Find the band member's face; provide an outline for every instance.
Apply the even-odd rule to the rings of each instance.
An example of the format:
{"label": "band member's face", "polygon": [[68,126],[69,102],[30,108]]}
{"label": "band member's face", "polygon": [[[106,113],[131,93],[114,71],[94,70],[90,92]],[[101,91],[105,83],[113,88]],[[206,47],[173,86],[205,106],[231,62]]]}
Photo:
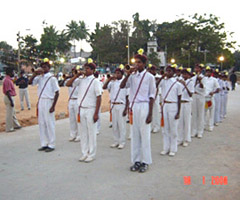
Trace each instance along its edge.
{"label": "band member's face", "polygon": [[168,68],[166,70],[166,74],[168,78],[173,76],[174,75],[174,71],[172,69]]}
{"label": "band member's face", "polygon": [[189,78],[189,74],[185,72],[186,73],[182,73],[183,80],[184,78],[185,80]]}
{"label": "band member's face", "polygon": [[201,73],[201,68],[197,66],[196,65],[195,70],[196,74]]}
{"label": "band member's face", "polygon": [[121,72],[117,71],[115,73],[117,79],[120,80],[121,80],[123,75],[122,74]]}
{"label": "band member's face", "polygon": [[206,76],[210,77],[211,75],[211,71],[206,71],[205,75],[206,73]]}
{"label": "band member's face", "polygon": [[137,68],[137,70],[142,71],[140,70],[144,70],[145,65],[140,59],[136,58],[135,63],[135,64]]}
{"label": "band member's face", "polygon": [[89,67],[87,66],[83,69],[85,69],[85,75],[87,76],[92,75],[94,71]]}
{"label": "band member's face", "polygon": [[156,70],[154,70],[150,68],[148,71],[154,76],[156,75]]}
{"label": "band member's face", "polygon": [[180,76],[181,75],[181,71],[179,70],[177,70],[176,73],[177,76]]}
{"label": "band member's face", "polygon": [[50,69],[48,66],[48,65],[45,64],[40,67],[42,68],[44,73],[48,73]]}

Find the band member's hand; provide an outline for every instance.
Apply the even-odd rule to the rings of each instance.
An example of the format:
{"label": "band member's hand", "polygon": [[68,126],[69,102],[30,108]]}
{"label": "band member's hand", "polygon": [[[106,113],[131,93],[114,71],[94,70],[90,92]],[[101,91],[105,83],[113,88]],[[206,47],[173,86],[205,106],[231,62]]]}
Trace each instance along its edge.
{"label": "band member's hand", "polygon": [[124,118],[127,114],[127,110],[126,108],[123,112],[123,116]]}
{"label": "band member's hand", "polygon": [[178,80],[179,82],[185,86],[186,86],[186,84],[184,80]]}
{"label": "band member's hand", "polygon": [[44,73],[42,68],[40,67],[38,67],[35,71],[36,76],[37,75],[40,75]]}
{"label": "band member's hand", "polygon": [[53,108],[52,106],[49,111],[51,113],[53,113],[55,110],[54,106]]}
{"label": "band member's hand", "polygon": [[180,118],[180,114],[178,112],[175,117],[176,120]]}
{"label": "band member's hand", "polygon": [[11,104],[11,107],[14,107],[14,104],[11,100],[10,106]]}
{"label": "band member's hand", "polygon": [[148,114],[146,121],[147,125],[148,124],[152,122],[152,115],[150,114]]}
{"label": "band member's hand", "polygon": [[98,120],[99,119],[98,114],[95,113],[93,117],[94,122],[95,124]]}
{"label": "band member's hand", "polygon": [[215,93],[211,92],[209,94],[210,96],[214,96],[212,95]]}
{"label": "band member's hand", "polygon": [[198,81],[201,81],[202,79],[201,75],[200,77],[199,75],[197,78]]}

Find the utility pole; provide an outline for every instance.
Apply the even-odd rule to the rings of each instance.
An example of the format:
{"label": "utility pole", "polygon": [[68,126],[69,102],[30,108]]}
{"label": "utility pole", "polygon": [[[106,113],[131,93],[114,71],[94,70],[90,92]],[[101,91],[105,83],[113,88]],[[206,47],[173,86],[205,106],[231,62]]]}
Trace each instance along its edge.
{"label": "utility pole", "polygon": [[128,27],[128,31],[127,38],[127,42],[128,56],[128,66],[130,63],[130,48],[129,35],[129,25]]}
{"label": "utility pole", "polygon": [[18,48],[18,72],[20,72],[20,30],[17,34]]}

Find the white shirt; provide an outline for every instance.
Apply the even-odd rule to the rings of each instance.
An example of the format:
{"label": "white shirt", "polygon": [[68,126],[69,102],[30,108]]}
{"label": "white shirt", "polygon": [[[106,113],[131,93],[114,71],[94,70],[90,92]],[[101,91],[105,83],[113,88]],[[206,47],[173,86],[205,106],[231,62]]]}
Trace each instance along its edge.
{"label": "white shirt", "polygon": [[[181,100],[186,101],[192,101],[192,97],[190,97],[188,93],[186,88],[183,86],[182,93],[182,95]],[[188,79],[184,82],[186,82],[186,86],[191,93],[194,93],[194,85],[192,79]]]}
{"label": "white shirt", "polygon": [[145,72],[146,72],[145,76],[142,82],[141,86],[134,102],[136,103],[145,102],[149,102],[150,100],[150,98],[155,98],[156,90],[155,80],[154,76],[145,70],[143,70],[140,74],[138,71],[134,74],[130,75],[130,76],[126,84],[126,88],[130,88],[129,95],[129,100],[131,104],[139,86],[141,80]]}
{"label": "white shirt", "polygon": [[[195,90],[194,92],[196,92],[196,93],[201,95],[204,96],[205,96],[205,77],[201,74],[197,75],[196,75],[191,78],[193,82]],[[203,84],[203,88],[200,88],[200,84],[199,81],[196,85],[197,78],[198,76],[202,78],[201,83]]]}
{"label": "white shirt", "polygon": [[[92,75],[90,75],[90,76],[82,78],[80,78],[76,81],[73,82],[73,87],[78,86],[78,105],[80,106],[81,101],[82,103],[81,108],[82,107],[85,108],[94,108],[96,107],[96,103],[97,97],[102,95],[102,89],[100,81],[97,79]],[[89,85],[92,80],[94,80],[93,81],[86,95],[84,100],[82,101],[83,97],[84,96]]]}
{"label": "white shirt", "polygon": [[211,76],[209,77],[205,77],[205,83],[206,93],[206,97],[213,97],[209,95],[209,93],[214,92],[218,89],[216,88],[220,88],[219,84],[216,78],[215,78]]}
{"label": "white shirt", "polygon": [[[176,77],[171,77],[173,78],[165,79],[161,80],[160,85],[159,83],[162,93],[162,99],[166,101],[173,102],[177,103],[178,101],[178,96],[181,95],[182,95],[182,88],[181,84],[177,81]],[[172,86],[173,84],[173,86],[170,91],[168,95],[167,94],[171,86]],[[166,96],[166,94],[167,95],[167,99]]]}
{"label": "white shirt", "polygon": [[223,90],[224,92],[224,94],[228,94],[228,92],[227,88],[230,88],[230,85],[228,81],[226,80],[224,81],[223,81],[225,89]]}
{"label": "white shirt", "polygon": [[[78,98],[78,86],[72,87],[74,86],[70,86],[69,88],[68,86],[69,99],[71,94],[72,94],[71,99],[74,98],[74,99]],[[67,79],[64,84],[65,86],[66,84],[70,79]],[[78,81],[78,78],[74,80],[74,82]],[[74,93],[73,91],[74,89]]]}
{"label": "white shirt", "polygon": [[[54,99],[55,93],[55,92],[59,91],[60,88],[59,87],[58,82],[56,78],[57,77],[52,77],[50,76],[54,76],[49,72],[48,73],[41,75],[38,76],[34,78],[32,85],[38,85],[38,98],[47,80],[49,79],[42,93],[41,98]],[[50,80],[49,77],[51,77]]]}
{"label": "white shirt", "polygon": [[[110,97],[111,103],[116,102],[126,104],[126,95],[127,97],[129,92],[126,88],[120,89],[120,86],[120,85],[123,79],[119,80],[114,80],[110,81],[110,83],[108,85],[108,89],[110,93]],[[115,99],[119,90],[119,88],[120,90],[120,91],[116,100]]]}

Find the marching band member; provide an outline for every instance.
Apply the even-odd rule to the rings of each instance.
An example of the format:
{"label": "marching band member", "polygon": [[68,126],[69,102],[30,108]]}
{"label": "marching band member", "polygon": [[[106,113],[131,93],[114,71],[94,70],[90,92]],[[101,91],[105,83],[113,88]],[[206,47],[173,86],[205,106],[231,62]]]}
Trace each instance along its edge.
{"label": "marching band member", "polygon": [[129,101],[128,103],[128,90],[124,88],[120,89],[120,85],[123,79],[124,70],[123,72],[124,67],[123,65],[119,65],[121,66],[115,70],[115,75],[108,78],[106,82],[103,87],[103,89],[107,89],[110,93],[111,104],[110,113],[110,121],[112,121],[112,125],[113,131],[114,143],[109,147],[114,148],[123,149],[125,145],[126,139],[126,118]]}
{"label": "marching band member", "polygon": [[[80,132],[81,141],[82,157],[78,160],[81,162],[87,162],[85,163],[91,162],[95,159],[97,147],[97,142],[96,138],[97,130],[97,123],[96,123],[99,118],[99,112],[101,101],[102,90],[101,85],[99,80],[94,77],[94,72],[97,66],[93,63],[92,59],[88,59],[88,62],[84,66],[85,73],[80,72],[70,79],[66,84],[67,87],[74,86],[72,87],[78,86],[78,124]],[[80,78],[76,81],[75,81],[79,76],[84,74],[85,76],[82,78]]]}
{"label": "marching band member", "polygon": [[177,151],[177,139],[178,135],[177,128],[180,115],[181,102],[182,88],[181,84],[177,81],[177,79],[174,75],[176,69],[172,66],[168,66],[166,69],[166,73],[160,78],[157,84],[161,88],[162,94],[162,102],[161,109],[162,113],[161,120],[161,124],[163,127],[163,150],[160,155],[164,155],[169,154],[169,156],[175,156],[175,155]]}
{"label": "marching band member", "polygon": [[[214,120],[215,104],[214,95],[219,92],[220,88],[217,79],[211,76],[212,72],[211,68],[208,66],[206,67],[205,80],[205,87],[206,91],[205,102],[205,130],[212,131],[213,131],[214,125]],[[207,117],[208,112],[209,112],[209,116]]]}
{"label": "marching band member", "polygon": [[[141,173],[145,172],[148,168],[148,166],[152,163],[151,148],[151,130],[152,112],[155,94],[156,94],[156,88],[155,83],[154,76],[145,70],[147,58],[143,53],[143,49],[140,49],[135,57],[135,68],[131,68],[127,71],[127,75],[121,83],[120,88],[130,88],[129,97],[130,105],[129,114],[130,122],[132,125],[131,152],[131,160],[133,164],[130,168],[131,171],[138,171]],[[131,73],[135,71],[134,75]]]}
{"label": "marching band member", "polygon": [[194,84],[195,91],[193,95],[192,108],[192,120],[191,127],[192,131],[191,132],[191,136],[194,137],[196,136],[201,139],[204,131],[204,120],[205,100],[205,79],[203,75],[201,74],[203,66],[205,65],[199,64],[198,63],[195,67],[195,69],[196,75],[192,77],[192,80]]}
{"label": "marching band member", "polygon": [[230,89],[230,85],[228,81],[227,80],[228,76],[228,72],[225,72],[223,75],[224,90],[223,101],[223,106],[222,104],[223,108],[223,118],[226,118],[227,111],[227,107],[228,93]]}
{"label": "marching band member", "polygon": [[186,148],[191,141],[191,109],[192,95],[194,92],[194,86],[193,82],[191,78],[191,68],[187,68],[182,70],[182,74],[183,80],[179,80],[179,82],[183,85],[181,101],[181,107],[179,123],[178,127],[179,129],[178,138],[178,142],[179,144],[183,144],[184,148],[185,146]]}
{"label": "marching band member", "polygon": [[36,85],[38,85],[38,95],[37,112],[39,128],[40,134],[41,148],[37,149],[40,151],[50,152],[54,150],[55,148],[55,142],[56,138],[55,133],[55,108],[59,95],[59,88],[57,79],[49,72],[50,70],[50,66],[49,61],[48,59],[44,59],[44,61],[40,64],[41,68],[38,68],[37,70],[31,78],[29,82],[29,84]]}
{"label": "marching band member", "polygon": [[[153,114],[151,126],[151,130],[153,133],[157,133],[160,129],[160,101],[159,88],[160,87],[156,88],[156,92],[155,97],[153,108]],[[155,82],[157,82],[157,79],[156,74],[157,76],[156,69],[157,69],[155,65],[153,65],[149,64],[148,68],[148,72],[150,72],[155,78]]]}
{"label": "marching band member", "polygon": [[220,116],[221,104],[220,100],[221,102],[221,96],[220,96],[222,85],[222,81],[219,77],[219,71],[217,68],[214,72],[214,76],[217,80],[219,85],[219,92],[217,93],[215,93],[214,97],[215,105],[214,120],[214,125],[217,126],[218,126],[218,125],[220,122]]}
{"label": "marching band member", "polygon": [[[70,126],[70,136],[69,140],[70,142],[74,141],[75,142],[79,142],[80,140],[80,135],[78,129],[77,119],[78,111],[78,106],[77,102],[78,96],[78,87],[76,86],[74,87],[70,86],[72,87],[68,87],[69,96],[68,103],[69,118]],[[78,66],[77,67],[72,69],[72,76],[74,76],[77,74]],[[65,83],[67,83],[70,78],[66,80]],[[77,81],[78,81],[78,78],[74,80]]]}

